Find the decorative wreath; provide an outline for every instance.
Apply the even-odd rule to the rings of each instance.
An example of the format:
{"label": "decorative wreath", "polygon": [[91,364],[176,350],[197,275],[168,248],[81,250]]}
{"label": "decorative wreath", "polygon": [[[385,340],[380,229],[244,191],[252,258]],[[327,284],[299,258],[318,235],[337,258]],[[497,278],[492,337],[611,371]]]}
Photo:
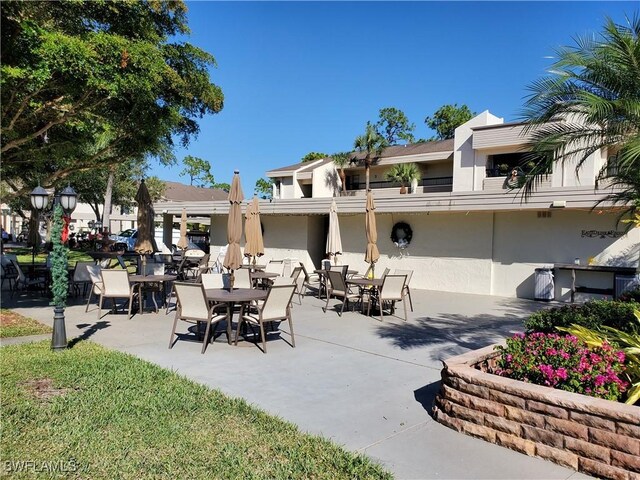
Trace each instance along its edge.
{"label": "decorative wreath", "polygon": [[402,249],[407,248],[411,241],[413,233],[410,225],[405,222],[398,222],[393,226],[391,235],[391,239],[397,247]]}

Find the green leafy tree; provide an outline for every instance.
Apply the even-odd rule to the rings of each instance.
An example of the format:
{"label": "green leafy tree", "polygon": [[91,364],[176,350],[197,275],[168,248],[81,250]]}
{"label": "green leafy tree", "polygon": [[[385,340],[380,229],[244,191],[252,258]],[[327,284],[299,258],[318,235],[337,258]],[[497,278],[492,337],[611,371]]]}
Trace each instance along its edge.
{"label": "green leafy tree", "polygon": [[525,184],[525,195],[530,193],[542,176],[550,172],[554,164],[574,160],[579,170],[591,154],[602,149],[617,154],[617,165],[608,165],[600,172],[600,178],[611,178],[616,185],[623,186],[619,196],[614,195],[609,199],[623,203],[631,202],[629,210],[635,212],[640,204],[638,182],[640,175],[640,17],[636,16],[626,25],[618,25],[608,18],[600,35],[578,38],[574,46],[559,49],[556,53],[558,59],[551,67],[551,74],[536,81],[529,87],[532,93],[526,102],[522,118],[529,123],[524,132],[530,136],[530,160],[535,162],[536,166]]}
{"label": "green leafy tree", "polygon": [[263,199],[272,199],[273,189],[273,180],[269,178],[261,178],[256,181],[255,187],[255,191],[258,196]]}
{"label": "green leafy tree", "polygon": [[350,152],[339,152],[331,155],[334,165],[339,169],[339,174],[341,182],[341,193],[346,192],[346,176],[344,170],[353,160],[353,154]]}
{"label": "green leafy tree", "polygon": [[394,145],[399,144],[402,140],[406,143],[413,143],[415,139],[413,133],[415,129],[415,124],[410,123],[404,112],[393,107],[382,108],[379,112],[379,119],[374,126],[379,135],[383,136],[389,145]]}
{"label": "green leafy tree", "polygon": [[425,118],[425,125],[436,132],[436,136],[429,140],[441,140],[454,138],[455,133],[455,129],[475,116],[475,114],[464,104],[459,107],[456,103],[452,105],[448,104],[442,106],[431,116]]}
{"label": "green leafy tree", "polygon": [[365,133],[357,137],[354,142],[354,148],[359,152],[364,152],[365,156],[364,160],[366,180],[366,189],[368,192],[369,188],[370,168],[374,158],[380,156],[387,145],[385,138],[378,133],[373,125],[369,122],[367,122]]}
{"label": "green leafy tree", "polygon": [[208,53],[188,43],[169,40],[188,33],[185,4],[181,1],[164,2],[150,1],[113,2],[102,0],[91,1],[29,2],[7,0],[0,3],[1,19],[2,63],[0,67],[1,138],[0,151],[2,158],[0,172],[13,197],[25,195],[40,181],[44,187],[50,187],[78,171],[93,171],[125,159],[142,159],[151,155],[165,162],[173,162],[174,138],[184,145],[199,131],[197,119],[204,115],[219,112],[223,106],[222,90],[211,82],[209,72],[216,60]]}
{"label": "green leafy tree", "polygon": [[406,186],[411,184],[412,181],[420,178],[420,170],[417,164],[413,163],[403,163],[399,164],[396,164],[390,167],[386,174],[387,179],[401,184],[401,188],[400,193],[406,193]]}
{"label": "green leafy tree", "polygon": [[196,186],[202,187],[208,185],[212,187],[215,183],[214,177],[211,172],[211,165],[209,161],[189,155],[183,159],[184,168],[179,175],[182,176],[188,176],[190,179],[190,185],[194,185],[194,181],[196,182]]}
{"label": "green leafy tree", "polygon": [[311,152],[302,157],[301,162],[308,162],[316,160],[325,158],[329,156],[328,154],[317,152]]}

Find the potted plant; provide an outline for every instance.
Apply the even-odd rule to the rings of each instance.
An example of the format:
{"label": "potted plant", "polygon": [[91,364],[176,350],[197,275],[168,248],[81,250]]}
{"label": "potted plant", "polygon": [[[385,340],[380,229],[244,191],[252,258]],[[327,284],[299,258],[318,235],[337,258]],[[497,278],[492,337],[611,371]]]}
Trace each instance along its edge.
{"label": "potted plant", "polygon": [[407,194],[407,185],[411,183],[414,179],[417,180],[420,178],[420,168],[414,163],[402,163],[393,165],[386,173],[386,178],[389,180],[400,183],[401,186],[400,191],[401,194]]}
{"label": "potted plant", "polygon": [[506,176],[510,170],[510,168],[509,164],[503,163],[504,164],[499,164],[497,168],[501,176]]}

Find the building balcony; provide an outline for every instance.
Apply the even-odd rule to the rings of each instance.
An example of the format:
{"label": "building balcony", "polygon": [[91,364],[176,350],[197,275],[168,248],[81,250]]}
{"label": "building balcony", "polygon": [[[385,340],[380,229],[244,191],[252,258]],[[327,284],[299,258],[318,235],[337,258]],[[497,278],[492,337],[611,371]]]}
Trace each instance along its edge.
{"label": "building balcony", "polygon": [[[416,193],[445,192],[452,192],[453,176],[446,177],[423,178],[418,183],[418,189]],[[370,188],[375,192],[383,194],[400,194],[401,183],[390,181],[374,181],[370,183]],[[355,183],[353,182],[347,185],[347,189],[346,196],[358,196],[366,194],[366,182],[361,182]],[[411,187],[407,185],[407,192],[409,193]]]}

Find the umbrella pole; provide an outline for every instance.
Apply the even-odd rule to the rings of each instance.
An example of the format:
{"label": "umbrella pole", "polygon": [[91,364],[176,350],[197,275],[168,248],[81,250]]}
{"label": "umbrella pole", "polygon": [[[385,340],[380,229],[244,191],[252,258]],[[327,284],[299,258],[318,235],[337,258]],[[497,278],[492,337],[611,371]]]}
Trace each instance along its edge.
{"label": "umbrella pole", "polygon": [[234,270],[230,270],[230,290],[233,290],[234,286],[235,277],[234,274]]}

